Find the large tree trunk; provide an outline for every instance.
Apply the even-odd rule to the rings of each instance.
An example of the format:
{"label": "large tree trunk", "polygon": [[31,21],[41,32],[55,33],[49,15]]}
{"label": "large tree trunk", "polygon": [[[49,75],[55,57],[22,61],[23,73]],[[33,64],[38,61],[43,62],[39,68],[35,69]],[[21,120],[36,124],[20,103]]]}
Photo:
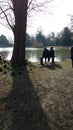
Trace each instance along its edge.
{"label": "large tree trunk", "polygon": [[26,31],[27,17],[27,8],[28,0],[13,0],[14,13],[15,17],[15,24],[13,32],[14,34],[14,46],[12,58],[11,60],[12,64],[16,64],[22,66],[26,65],[25,64],[25,49],[26,35]]}

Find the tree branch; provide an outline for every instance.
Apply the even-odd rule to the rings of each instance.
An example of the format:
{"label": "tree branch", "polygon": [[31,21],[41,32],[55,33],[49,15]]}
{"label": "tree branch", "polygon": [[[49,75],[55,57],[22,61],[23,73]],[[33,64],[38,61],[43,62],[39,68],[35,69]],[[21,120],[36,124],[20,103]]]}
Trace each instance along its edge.
{"label": "tree branch", "polygon": [[0,7],[0,9],[4,15],[9,26],[13,31],[13,28],[10,23],[8,19],[7,15],[4,10]]}

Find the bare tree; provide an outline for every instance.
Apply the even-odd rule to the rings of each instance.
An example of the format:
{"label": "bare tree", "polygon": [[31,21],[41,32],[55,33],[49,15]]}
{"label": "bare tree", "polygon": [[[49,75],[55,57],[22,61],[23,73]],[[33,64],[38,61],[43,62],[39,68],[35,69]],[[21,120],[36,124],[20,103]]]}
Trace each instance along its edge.
{"label": "bare tree", "polygon": [[24,65],[25,67],[25,51],[26,35],[27,19],[27,17],[31,17],[32,11],[33,13],[37,11],[38,11],[38,12],[43,10],[43,7],[46,8],[49,2],[53,0],[39,0],[41,1],[35,0],[0,0],[0,24],[4,25],[5,26],[6,26],[11,29],[14,35],[14,47],[12,56],[11,60],[12,64],[15,64],[23,66]]}

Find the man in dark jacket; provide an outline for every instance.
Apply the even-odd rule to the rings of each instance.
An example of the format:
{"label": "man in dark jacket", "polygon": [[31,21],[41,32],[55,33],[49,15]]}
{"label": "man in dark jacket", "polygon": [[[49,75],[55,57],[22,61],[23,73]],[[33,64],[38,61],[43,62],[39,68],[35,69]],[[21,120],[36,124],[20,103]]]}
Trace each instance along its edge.
{"label": "man in dark jacket", "polygon": [[48,63],[50,59],[50,57],[49,50],[46,48],[44,48],[43,54],[43,58],[45,58],[45,64],[46,62],[47,57],[48,59]]}
{"label": "man in dark jacket", "polygon": [[50,58],[52,58],[52,63],[54,63],[54,58],[55,56],[54,51],[52,46],[50,49]]}
{"label": "man in dark jacket", "polygon": [[71,54],[72,66],[73,69],[73,45],[70,50]]}

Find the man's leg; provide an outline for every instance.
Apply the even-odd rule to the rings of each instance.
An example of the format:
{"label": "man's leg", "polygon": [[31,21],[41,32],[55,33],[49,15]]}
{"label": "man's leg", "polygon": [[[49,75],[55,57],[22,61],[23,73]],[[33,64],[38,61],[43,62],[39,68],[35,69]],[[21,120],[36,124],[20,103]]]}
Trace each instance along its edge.
{"label": "man's leg", "polygon": [[45,58],[45,65],[46,63],[46,56]]}
{"label": "man's leg", "polygon": [[54,63],[54,57],[52,57],[52,63]]}
{"label": "man's leg", "polygon": [[73,59],[72,61],[72,69],[73,67]]}
{"label": "man's leg", "polygon": [[40,60],[40,64],[43,65],[43,57],[41,57]]}

